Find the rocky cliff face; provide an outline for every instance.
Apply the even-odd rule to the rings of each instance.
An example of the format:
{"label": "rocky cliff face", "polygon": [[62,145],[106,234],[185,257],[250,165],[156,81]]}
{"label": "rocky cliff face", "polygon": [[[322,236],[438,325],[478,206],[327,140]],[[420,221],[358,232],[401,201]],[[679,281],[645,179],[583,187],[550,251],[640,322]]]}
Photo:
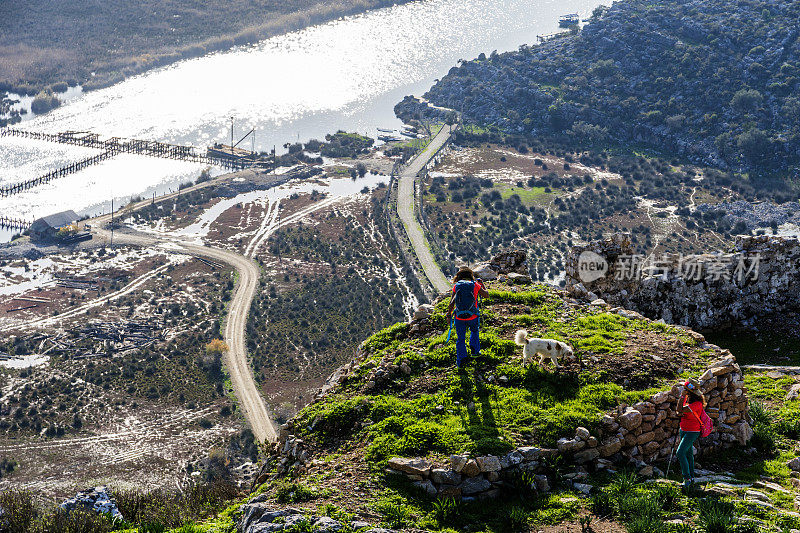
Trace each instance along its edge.
{"label": "rocky cliff face", "polygon": [[652,258],[634,255],[627,234],[618,234],[607,239],[573,247],[568,259],[566,282],[567,291],[579,298],[593,300],[600,298],[611,304],[634,310],[648,317],[697,329],[715,329],[731,326],[756,327],[766,319],[777,317],[784,321],[796,321],[800,310],[800,243],[797,239],[771,236],[740,236],[736,238],[734,249],[728,253],[681,256],[673,254]]}

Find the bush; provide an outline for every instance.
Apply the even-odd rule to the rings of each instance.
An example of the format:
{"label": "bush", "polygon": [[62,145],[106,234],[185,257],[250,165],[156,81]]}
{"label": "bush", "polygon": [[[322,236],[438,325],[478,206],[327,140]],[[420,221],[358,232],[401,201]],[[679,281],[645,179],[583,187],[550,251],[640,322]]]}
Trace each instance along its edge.
{"label": "bush", "polygon": [[754,447],[761,453],[773,453],[775,448],[775,443],[778,436],[772,422],[772,413],[768,410],[763,402],[753,401],[750,404],[749,411],[753,424],[753,435],[750,441],[750,445]]}
{"label": "bush", "polygon": [[452,522],[463,514],[464,505],[460,499],[459,500],[452,498],[442,498],[434,501],[432,505],[434,516],[440,526],[452,523]]}
{"label": "bush", "polygon": [[593,514],[599,517],[613,517],[616,511],[615,502],[610,493],[606,490],[601,490],[593,494],[590,500],[589,507]]}
{"label": "bush", "polygon": [[382,514],[384,518],[384,522],[388,527],[395,528],[403,528],[410,524],[411,512],[406,504],[399,502],[386,502],[381,504],[377,508],[378,512]]}
{"label": "bush", "polygon": [[28,491],[12,489],[0,493],[0,509],[4,510],[0,517],[0,531],[4,531],[23,532],[28,531],[31,523],[36,515],[36,508],[33,499],[32,494]]}
{"label": "bush", "polygon": [[728,501],[708,498],[700,500],[699,509],[699,518],[698,522],[700,531],[704,533],[732,533],[736,531],[737,519],[734,513],[735,509],[734,504]]}
{"label": "bush", "polygon": [[275,491],[276,500],[281,503],[294,503],[311,501],[315,499],[319,496],[317,492],[311,488],[301,483],[293,482],[285,482],[278,486]]}
{"label": "bush", "polygon": [[202,519],[224,508],[230,500],[237,496],[238,492],[235,486],[226,482],[215,482],[193,483],[178,491],[173,492],[161,490],[148,491],[132,490],[114,490],[113,494],[119,510],[128,521],[141,524],[158,524],[168,527],[176,527],[188,521]]}
{"label": "bush", "polygon": [[642,516],[635,518],[626,524],[626,531],[629,533],[660,533],[663,527],[663,522],[659,519],[652,516]]}

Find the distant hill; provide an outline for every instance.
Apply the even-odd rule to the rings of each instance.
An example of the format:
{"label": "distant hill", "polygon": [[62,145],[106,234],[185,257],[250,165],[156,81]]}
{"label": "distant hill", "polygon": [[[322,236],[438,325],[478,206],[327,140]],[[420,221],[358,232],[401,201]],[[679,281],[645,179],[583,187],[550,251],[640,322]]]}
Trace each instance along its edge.
{"label": "distant hill", "polygon": [[797,174],[800,158],[800,99],[798,95],[800,69],[799,2],[700,0],[686,2],[629,0],[596,10],[594,17],[578,35],[560,38],[535,47],[523,46],[516,52],[483,56],[454,68],[425,95],[433,104],[462,110],[467,121],[495,125],[506,131],[531,135],[552,134],[595,144],[635,142],[667,152],[688,155],[692,160],[725,168]]}
{"label": "distant hill", "polygon": [[105,86],[142,71],[182,59],[257,41],[264,38],[351,14],[406,1],[372,0],[296,0],[289,2],[274,0],[231,0],[224,2],[188,2],[184,0],[157,0],[96,2],[91,0],[60,2],[49,0],[0,1],[0,90],[25,90],[31,93],[57,83],[88,83],[88,87]]}

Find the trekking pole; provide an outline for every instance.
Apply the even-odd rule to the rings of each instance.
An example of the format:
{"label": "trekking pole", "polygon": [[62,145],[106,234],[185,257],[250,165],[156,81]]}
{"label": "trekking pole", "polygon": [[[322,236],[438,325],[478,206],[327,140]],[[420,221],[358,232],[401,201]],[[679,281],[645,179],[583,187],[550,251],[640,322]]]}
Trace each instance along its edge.
{"label": "trekking pole", "polygon": [[672,460],[679,441],[678,437],[676,435],[675,439],[670,456],[665,477],[665,479],[669,479],[669,474]]}
{"label": "trekking pole", "polygon": [[451,320],[450,325],[447,336],[446,343],[444,344],[448,344],[451,336],[452,330],[454,326],[455,320],[455,316],[454,314]]}

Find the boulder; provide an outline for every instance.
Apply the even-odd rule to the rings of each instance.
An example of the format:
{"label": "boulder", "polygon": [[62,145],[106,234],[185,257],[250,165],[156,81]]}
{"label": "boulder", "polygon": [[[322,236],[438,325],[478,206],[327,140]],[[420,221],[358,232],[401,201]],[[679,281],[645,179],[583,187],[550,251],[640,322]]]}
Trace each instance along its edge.
{"label": "boulder", "polygon": [[462,469],[466,464],[469,459],[469,457],[465,455],[452,455],[450,458],[451,467],[453,471],[457,472],[461,472]]}
{"label": "boulder", "polygon": [[478,464],[474,459],[469,459],[463,467],[460,472],[463,475],[471,478],[476,476],[481,472],[480,468]]}
{"label": "boulder", "polygon": [[530,276],[526,274],[512,273],[508,273],[507,279],[510,284],[530,284],[532,281]]}
{"label": "boulder", "polygon": [[750,425],[745,421],[741,421],[735,425],[732,432],[738,444],[743,446],[751,439],[753,435],[753,431]]}
{"label": "boulder", "polygon": [[560,453],[574,453],[582,449],[586,446],[586,442],[578,439],[572,439],[562,438],[557,441],[557,448]]}
{"label": "boulder", "polygon": [[314,531],[323,532],[335,532],[341,530],[344,526],[343,524],[336,520],[326,516],[319,517],[313,524]]}
{"label": "boulder", "polygon": [[427,461],[423,459],[413,459],[396,457],[389,460],[388,467],[393,470],[419,476],[426,477],[430,474],[431,468],[431,464]]}
{"label": "boulder", "polygon": [[600,451],[596,448],[589,448],[579,452],[574,455],[574,459],[576,463],[581,464],[592,461],[600,457]]}
{"label": "boulder", "polygon": [[619,424],[627,430],[631,431],[639,427],[642,423],[642,414],[638,411],[632,408],[628,407],[623,414],[620,415],[617,420],[618,420]]}
{"label": "boulder", "polygon": [[491,483],[483,477],[472,477],[464,480],[459,486],[463,495],[472,495],[492,489]]}
{"label": "boulder", "polygon": [[497,272],[490,267],[487,263],[477,265],[472,268],[473,272],[477,278],[479,278],[485,281],[489,281],[497,279]]}
{"label": "boulder", "polygon": [[619,438],[613,437],[605,441],[601,446],[597,448],[600,453],[600,457],[609,457],[620,451],[622,447],[622,442]]}
{"label": "boulder", "polygon": [[536,486],[537,491],[542,493],[546,493],[550,491],[550,487],[549,482],[547,476],[543,475],[534,475],[534,479]]}
{"label": "boulder", "polygon": [[430,479],[435,483],[442,484],[457,485],[461,482],[462,478],[461,474],[450,469],[432,468]]}
{"label": "boulder", "polygon": [[444,498],[449,498],[460,499],[462,495],[461,488],[457,486],[443,484],[439,486],[438,493],[439,497]]}
{"label": "boulder", "polygon": [[501,466],[499,458],[495,456],[487,456],[483,457],[478,457],[476,460],[480,468],[481,472],[496,472],[501,470]]}
{"label": "boulder", "polygon": [[422,304],[415,311],[413,316],[413,320],[418,320],[427,319],[431,314],[434,310],[433,306],[429,304]]}
{"label": "boulder", "polygon": [[423,481],[417,481],[413,483],[414,487],[426,493],[430,497],[435,497],[437,493],[437,490],[433,484],[430,480],[425,480]]}
{"label": "boulder", "polygon": [[520,447],[517,451],[523,455],[526,461],[532,461],[538,459],[540,455],[540,449],[536,447]]}
{"label": "boulder", "polygon": [[800,383],[794,383],[790,388],[785,397],[786,401],[796,400],[800,395]]}

